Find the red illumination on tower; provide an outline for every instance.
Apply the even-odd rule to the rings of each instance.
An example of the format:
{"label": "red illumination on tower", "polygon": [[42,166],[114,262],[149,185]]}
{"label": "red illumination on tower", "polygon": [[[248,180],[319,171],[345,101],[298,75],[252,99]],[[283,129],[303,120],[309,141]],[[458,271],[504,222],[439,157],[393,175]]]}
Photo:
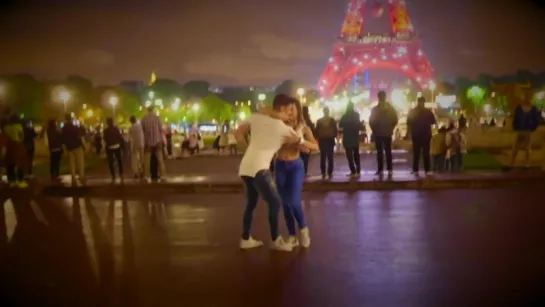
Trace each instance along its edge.
{"label": "red illumination on tower", "polygon": [[364,19],[367,7],[370,5],[367,0],[350,0],[339,38],[333,47],[333,53],[328,62],[325,69],[320,78],[317,87],[323,97],[331,97],[339,87],[345,84],[357,73],[370,69],[394,69],[402,72],[412,79],[422,88],[426,88],[432,79],[434,71],[427,57],[422,51],[421,42],[415,32],[407,10],[405,0],[386,0],[390,23],[392,28],[390,35],[382,35],[364,34]]}

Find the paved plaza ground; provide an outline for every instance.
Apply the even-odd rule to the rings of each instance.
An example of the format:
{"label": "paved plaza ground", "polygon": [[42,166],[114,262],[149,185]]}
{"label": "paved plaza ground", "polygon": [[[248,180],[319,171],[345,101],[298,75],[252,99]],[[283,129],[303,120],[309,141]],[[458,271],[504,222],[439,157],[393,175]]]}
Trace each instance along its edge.
{"label": "paved plaza ground", "polygon": [[[304,206],[312,237],[311,249],[288,253],[272,252],[266,248],[243,252],[237,249],[244,200],[240,194],[168,196],[132,201],[85,198],[32,198],[25,194],[5,202],[0,214],[0,277],[2,281],[2,306],[253,306],[332,306],[404,306],[542,306],[545,302],[545,247],[542,240],[545,235],[545,209],[542,191],[534,189],[498,189],[494,190],[472,190],[305,193]],[[255,215],[254,236],[268,239],[265,205],[260,205]]]}

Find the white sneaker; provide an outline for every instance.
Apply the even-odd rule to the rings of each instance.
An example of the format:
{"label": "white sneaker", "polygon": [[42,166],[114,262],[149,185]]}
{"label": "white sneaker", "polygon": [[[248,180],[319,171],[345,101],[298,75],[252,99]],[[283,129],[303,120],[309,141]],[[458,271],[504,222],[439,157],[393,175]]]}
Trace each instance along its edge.
{"label": "white sneaker", "polygon": [[283,251],[288,252],[292,251],[293,247],[289,244],[283,241],[282,237],[278,237],[271,245],[271,249],[279,251]]}
{"label": "white sneaker", "polygon": [[240,244],[239,244],[241,249],[250,249],[259,247],[263,246],[263,242],[261,241],[256,240],[251,237],[248,237],[250,238],[246,240],[242,239],[240,240]]}
{"label": "white sneaker", "polygon": [[299,241],[297,237],[295,236],[289,236],[287,240],[287,243],[291,245],[294,248],[299,246]]}
{"label": "white sneaker", "polygon": [[306,228],[301,229],[301,244],[304,248],[308,248],[310,245],[310,238],[309,231],[308,227],[304,227]]}

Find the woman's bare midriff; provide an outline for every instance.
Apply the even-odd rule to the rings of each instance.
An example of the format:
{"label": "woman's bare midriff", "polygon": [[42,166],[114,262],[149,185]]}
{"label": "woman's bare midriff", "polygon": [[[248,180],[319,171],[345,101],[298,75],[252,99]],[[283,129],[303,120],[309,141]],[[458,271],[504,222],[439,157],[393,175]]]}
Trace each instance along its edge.
{"label": "woman's bare midriff", "polygon": [[277,159],[279,160],[286,161],[290,161],[299,159],[300,156],[299,145],[285,145],[278,151],[277,155]]}

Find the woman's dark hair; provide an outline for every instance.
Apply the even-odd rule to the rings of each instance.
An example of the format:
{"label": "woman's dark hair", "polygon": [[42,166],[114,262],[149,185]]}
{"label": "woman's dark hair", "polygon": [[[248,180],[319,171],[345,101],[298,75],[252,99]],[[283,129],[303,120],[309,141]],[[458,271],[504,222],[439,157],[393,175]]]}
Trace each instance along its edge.
{"label": "woman's dark hair", "polygon": [[305,122],[304,119],[303,112],[302,108],[303,108],[299,100],[295,99],[293,99],[293,102],[297,111],[296,124],[295,126],[297,127],[301,125],[301,124]]}
{"label": "woman's dark hair", "polygon": [[106,119],[106,122],[107,126],[112,126],[114,125],[113,118],[109,117]]}
{"label": "woman's dark hair", "polygon": [[309,107],[307,106],[303,106],[302,109],[302,115],[303,119],[307,126],[312,126],[312,123],[309,112]]}

